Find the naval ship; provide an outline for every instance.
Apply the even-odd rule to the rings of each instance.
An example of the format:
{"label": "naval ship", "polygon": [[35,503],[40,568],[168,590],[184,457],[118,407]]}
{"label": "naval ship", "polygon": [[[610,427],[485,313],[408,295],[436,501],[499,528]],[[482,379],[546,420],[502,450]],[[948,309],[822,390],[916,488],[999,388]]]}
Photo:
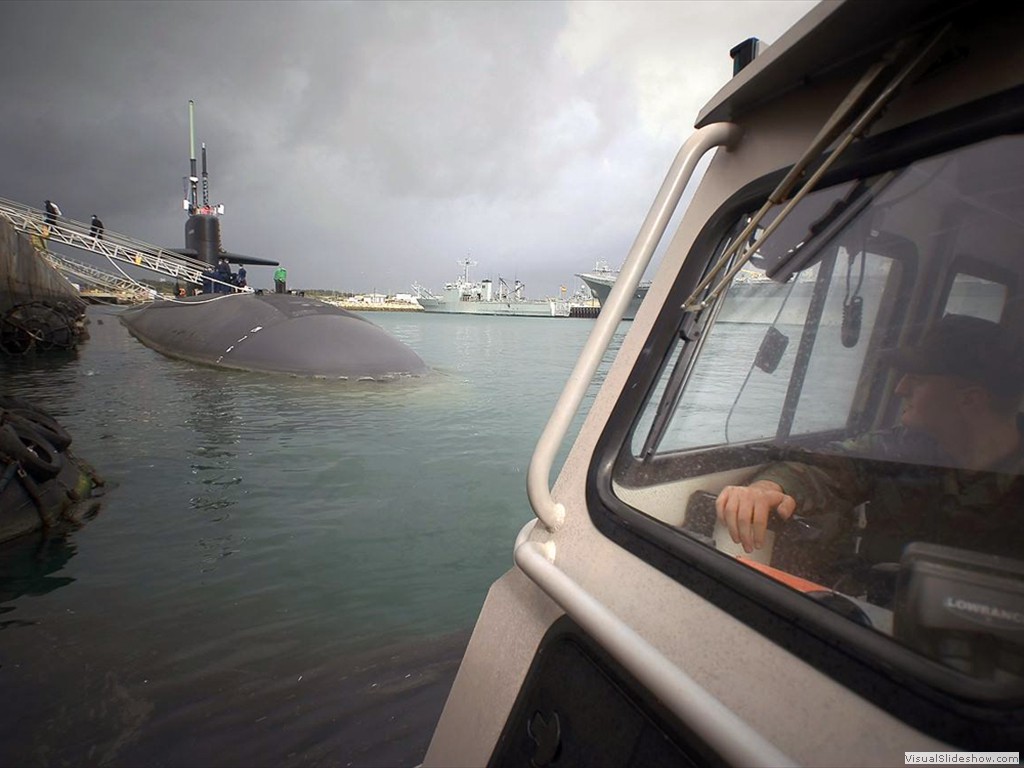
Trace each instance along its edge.
{"label": "naval ship", "polygon": [[[592,271],[575,275],[584,282],[602,308],[607,304],[612,290],[619,276],[619,270],[611,268],[606,261],[598,261]],[[777,284],[765,276],[764,272],[754,268],[743,268],[736,276],[732,288],[733,294],[742,293],[751,298],[764,298],[776,292]],[[730,313],[722,320],[728,322],[772,322],[775,317],[768,316],[763,312],[751,310],[751,305],[733,306],[743,311]],[[633,320],[651,285],[648,280],[637,284],[622,316],[622,320]],[[802,283],[813,282],[814,274],[799,275],[795,282]]]}
{"label": "naval ship", "polygon": [[[266,294],[239,283],[229,264],[274,266],[279,262],[230,252],[221,247],[220,215],[224,206],[210,204],[205,144],[203,148],[202,203],[198,195],[199,178],[193,132],[193,103],[189,101],[190,173],[185,179],[185,248],[162,248],[107,229],[99,236],[88,224],[0,198],[0,352],[22,355],[32,350],[71,349],[85,333],[80,322],[86,304],[58,270],[130,289],[148,300],[117,315],[138,342],[168,357],[220,368],[295,376],[361,381],[382,381],[428,373],[426,363],[409,347],[361,316],[296,292]],[[149,271],[174,277],[185,295],[163,296],[122,272],[121,280],[93,266],[49,252],[48,242],[59,243]]]}
{"label": "naval ship", "polygon": [[[602,307],[606,305],[611,292],[619,275],[619,271],[613,269],[604,261],[598,261],[592,271],[584,273],[577,273],[576,276],[582,280]],[[623,315],[622,320],[633,320],[650,286],[650,282],[642,282],[637,286]]]}
{"label": "naval ship", "polygon": [[427,312],[508,316],[543,317],[570,317],[570,303],[554,299],[532,300],[525,298],[525,285],[517,279],[511,287],[504,279],[499,277],[497,290],[491,280],[471,281],[469,277],[469,268],[477,263],[468,259],[458,262],[463,271],[454,282],[446,283],[442,293],[438,295],[415,283],[412,287],[418,303]]}

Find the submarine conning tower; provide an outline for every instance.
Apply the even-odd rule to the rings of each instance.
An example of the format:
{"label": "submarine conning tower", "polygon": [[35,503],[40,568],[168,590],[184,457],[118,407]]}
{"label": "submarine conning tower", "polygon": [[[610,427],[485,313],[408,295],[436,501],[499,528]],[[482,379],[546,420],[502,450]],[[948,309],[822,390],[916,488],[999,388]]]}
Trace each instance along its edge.
{"label": "submarine conning tower", "polygon": [[220,220],[216,215],[199,213],[194,213],[188,217],[185,228],[185,244],[188,251],[195,253],[198,258],[211,265],[216,265],[218,261],[224,254],[221,243]]}
{"label": "submarine conning tower", "polygon": [[202,205],[199,201],[199,186],[200,178],[197,174],[197,161],[195,151],[194,126],[194,102],[189,100],[189,111],[190,175],[184,179],[185,195],[183,206],[188,214],[185,229],[185,249],[177,252],[199,259],[215,267],[221,258],[236,264],[279,266],[279,261],[258,258],[225,251],[222,246],[219,215],[224,213],[224,206],[210,204],[206,144],[201,144],[202,168]]}
{"label": "submarine conning tower", "polygon": [[279,261],[264,259],[226,251],[222,248],[221,239],[220,220],[216,212],[208,213],[203,211],[214,210],[205,204],[203,207],[190,214],[185,224],[185,249],[179,252],[199,259],[214,267],[222,257],[232,263],[268,266],[279,266]]}

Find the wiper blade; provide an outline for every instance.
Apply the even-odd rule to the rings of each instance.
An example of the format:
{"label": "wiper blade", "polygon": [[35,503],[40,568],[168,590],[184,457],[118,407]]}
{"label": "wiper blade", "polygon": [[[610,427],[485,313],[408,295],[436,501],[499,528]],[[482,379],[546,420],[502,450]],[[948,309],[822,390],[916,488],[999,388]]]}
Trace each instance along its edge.
{"label": "wiper blade", "polygon": [[796,273],[801,271],[811,264],[828,243],[868,206],[898,175],[894,172],[888,172],[870,183],[864,180],[858,181],[850,190],[845,197],[835,202],[822,217],[811,223],[806,237],[766,271],[766,277],[781,283],[786,282]]}
{"label": "wiper blade", "polygon": [[[806,195],[812,191],[825,173],[855,140],[863,136],[903,85],[914,80],[940,52],[940,45],[952,27],[947,24],[927,41],[915,37],[901,40],[879,61],[872,65],[835,111],[803,154],[750,222],[735,244],[727,251],[692,292],[682,306],[686,311],[699,311],[707,308],[733,279],[762,244]],[[771,208],[788,199],[786,205],[759,240],[739,253],[740,248]],[[839,135],[843,135],[835,148],[797,191],[790,195],[816,159]],[[701,296],[733,256],[737,256],[728,272],[706,296]],[[897,65],[900,69],[886,84],[883,78]],[[867,99],[873,99],[858,117],[855,113]]]}

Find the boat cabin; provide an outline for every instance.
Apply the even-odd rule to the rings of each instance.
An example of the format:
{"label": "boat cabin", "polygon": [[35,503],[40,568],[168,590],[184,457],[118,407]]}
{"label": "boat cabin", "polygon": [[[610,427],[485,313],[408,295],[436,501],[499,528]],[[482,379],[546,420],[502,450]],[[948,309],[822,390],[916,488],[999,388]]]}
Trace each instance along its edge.
{"label": "boat cabin", "polygon": [[[1024,8],[928,0],[890,3],[824,2],[743,67],[699,115],[656,199],[537,447],[527,481],[535,517],[514,542],[514,566],[491,587],[424,765],[904,765],[908,751],[1017,751],[1024,742],[1024,449],[1020,412],[1024,373]],[[552,488],[549,475],[562,440],[687,183],[697,187]],[[743,506],[752,484],[770,482],[767,502]],[[701,179],[692,176],[707,153],[714,155]]]}

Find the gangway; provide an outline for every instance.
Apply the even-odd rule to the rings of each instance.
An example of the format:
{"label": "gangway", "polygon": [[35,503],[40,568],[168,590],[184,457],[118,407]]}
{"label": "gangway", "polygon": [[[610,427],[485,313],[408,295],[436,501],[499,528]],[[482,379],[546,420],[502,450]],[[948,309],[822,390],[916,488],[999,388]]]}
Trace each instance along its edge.
{"label": "gangway", "polygon": [[56,254],[45,249],[40,249],[39,254],[56,269],[66,276],[71,275],[86,281],[94,285],[119,293],[127,294],[137,300],[149,300],[152,296],[152,290],[128,279],[118,277],[98,268],[63,255]]}
{"label": "gangway", "polygon": [[0,198],[0,214],[9,220],[14,229],[31,237],[39,237],[46,241],[56,242],[104,256],[109,259],[145,269],[197,285],[207,281],[227,286],[231,291],[252,292],[251,288],[240,288],[212,277],[212,266],[203,261],[170,251],[109,230],[104,230],[99,237],[92,235],[90,225],[61,216],[55,216],[19,203]]}

